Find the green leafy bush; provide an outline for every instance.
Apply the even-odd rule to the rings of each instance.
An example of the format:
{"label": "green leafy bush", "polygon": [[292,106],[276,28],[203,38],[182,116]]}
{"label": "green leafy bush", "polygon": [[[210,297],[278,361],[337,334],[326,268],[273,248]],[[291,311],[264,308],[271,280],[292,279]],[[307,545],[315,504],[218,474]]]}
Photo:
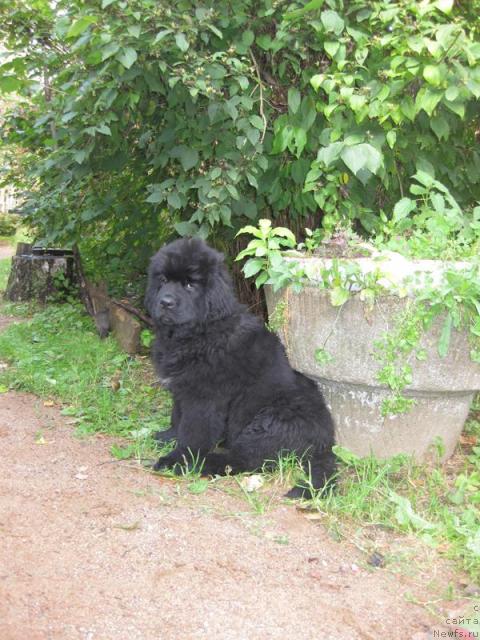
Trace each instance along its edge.
{"label": "green leafy bush", "polygon": [[0,89],[24,97],[3,124],[4,141],[23,147],[10,176],[24,193],[33,223],[51,241],[101,239],[89,245],[97,260],[115,258],[142,266],[153,249],[172,233],[207,235],[228,248],[238,228],[267,215],[296,232],[306,226],[333,229],[339,220],[350,219],[362,232],[380,231],[392,216],[395,204],[408,196],[414,174],[426,173],[444,185],[468,215],[480,197],[480,157],[477,144],[480,88],[480,39],[477,24],[480,2],[385,0],[318,0],[280,3],[267,0],[218,1],[209,8],[187,0],[175,4],[150,0],[95,0],[91,2],[37,0],[33,6],[17,0],[2,6],[3,45],[9,53],[0,67]]}
{"label": "green leafy bush", "polygon": [[18,220],[16,216],[9,214],[0,214],[0,236],[13,236],[17,230]]}

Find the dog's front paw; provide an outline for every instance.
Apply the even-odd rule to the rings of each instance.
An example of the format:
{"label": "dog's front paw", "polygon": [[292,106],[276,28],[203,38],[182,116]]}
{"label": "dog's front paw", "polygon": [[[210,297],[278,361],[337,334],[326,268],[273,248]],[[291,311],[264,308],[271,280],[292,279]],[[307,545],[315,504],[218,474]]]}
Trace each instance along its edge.
{"label": "dog's front paw", "polygon": [[299,500],[303,499],[308,500],[312,498],[312,492],[310,488],[304,487],[299,485],[295,485],[286,495],[285,493],[285,498],[295,500]]}
{"label": "dog's front paw", "polygon": [[168,455],[160,457],[157,461],[153,467],[153,471],[159,471],[167,469],[174,469],[176,465],[178,465],[182,462],[177,455],[168,454]]}

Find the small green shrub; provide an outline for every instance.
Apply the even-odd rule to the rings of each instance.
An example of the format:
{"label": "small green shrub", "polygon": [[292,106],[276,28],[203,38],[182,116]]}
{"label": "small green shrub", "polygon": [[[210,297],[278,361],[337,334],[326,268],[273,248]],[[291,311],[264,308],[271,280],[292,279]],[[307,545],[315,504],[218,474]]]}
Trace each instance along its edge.
{"label": "small green shrub", "polygon": [[11,236],[15,235],[17,229],[18,223],[18,216],[12,215],[14,214],[0,214],[0,236]]}

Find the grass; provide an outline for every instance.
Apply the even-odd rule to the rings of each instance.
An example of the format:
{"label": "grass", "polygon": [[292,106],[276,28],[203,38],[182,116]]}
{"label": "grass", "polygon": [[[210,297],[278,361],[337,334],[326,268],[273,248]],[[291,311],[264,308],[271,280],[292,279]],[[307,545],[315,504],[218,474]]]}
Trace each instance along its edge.
{"label": "grass", "polygon": [[[125,438],[112,446],[112,455],[120,459],[153,457],[156,453],[151,432],[168,427],[171,404],[169,395],[156,386],[148,358],[129,356],[122,352],[113,338],[99,339],[89,318],[77,304],[50,305],[44,309],[24,304],[3,304],[3,313],[23,316],[25,321],[10,326],[0,334],[0,359],[10,365],[0,371],[0,391],[9,388],[23,390],[62,404],[62,411],[76,427],[77,434],[105,433]],[[412,534],[437,553],[451,557],[476,580],[480,574],[480,403],[477,399],[456,455],[447,465],[419,464],[402,455],[382,462],[373,458],[359,458],[347,450],[337,447],[339,467],[336,489],[319,495],[313,500],[303,504],[307,516],[325,524],[336,538],[348,538],[368,552],[375,551],[376,533]],[[299,474],[299,462],[292,456],[280,458],[274,470],[266,466],[258,486],[252,487],[243,476],[211,481],[200,478],[198,469],[186,470],[182,481],[189,494],[201,495],[212,486],[243,499],[254,514],[264,515],[292,485]],[[9,261],[0,261],[0,289],[5,281]]]}
{"label": "grass", "polygon": [[[129,356],[121,351],[113,337],[100,341],[89,318],[77,304],[51,305],[35,312],[30,319],[11,325],[0,334],[0,358],[10,364],[0,375],[0,383],[5,387],[30,392],[40,397],[62,402],[62,414],[68,416],[75,425],[77,434],[103,433],[130,438],[126,444],[114,447],[112,452],[117,458],[142,457],[152,454],[153,444],[151,436],[154,431],[164,428],[169,424],[170,400],[168,394],[154,385],[154,376],[145,358]],[[6,311],[22,315],[32,309],[25,305],[8,305]]]}
{"label": "grass", "polygon": [[4,291],[6,287],[10,268],[11,261],[9,257],[5,259],[0,259],[0,291]]}
{"label": "grass", "polygon": [[[439,463],[421,464],[406,456],[397,456],[384,461],[371,457],[359,458],[347,450],[337,447],[337,455],[340,459],[337,489],[318,496],[309,504],[309,509],[322,515],[325,523],[340,537],[356,535],[359,546],[372,547],[372,527],[379,530],[414,535],[430,547],[455,561],[476,580],[480,573],[480,422],[473,418],[467,425],[460,450],[450,463],[442,467]],[[359,523],[369,528],[367,536],[367,528],[357,536]],[[478,416],[478,403],[473,414]]]}

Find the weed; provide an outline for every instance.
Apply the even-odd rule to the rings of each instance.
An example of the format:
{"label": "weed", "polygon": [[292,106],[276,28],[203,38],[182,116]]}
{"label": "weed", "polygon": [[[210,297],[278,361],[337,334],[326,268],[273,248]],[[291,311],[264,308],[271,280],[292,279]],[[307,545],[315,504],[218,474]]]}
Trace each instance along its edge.
{"label": "weed", "polygon": [[[454,559],[473,576],[478,575],[480,568],[480,483],[480,458],[474,445],[472,454],[464,458],[462,472],[451,476],[439,467],[416,463],[413,459],[406,456],[398,456],[385,460],[379,460],[372,457],[361,458],[340,447],[334,447],[340,462],[336,490],[319,494],[310,502],[310,507],[321,513],[331,529],[346,536],[361,523],[371,532],[372,525],[380,529],[413,534],[442,554]],[[469,432],[478,434],[474,438],[476,442],[480,431],[480,423],[472,421]]]}

